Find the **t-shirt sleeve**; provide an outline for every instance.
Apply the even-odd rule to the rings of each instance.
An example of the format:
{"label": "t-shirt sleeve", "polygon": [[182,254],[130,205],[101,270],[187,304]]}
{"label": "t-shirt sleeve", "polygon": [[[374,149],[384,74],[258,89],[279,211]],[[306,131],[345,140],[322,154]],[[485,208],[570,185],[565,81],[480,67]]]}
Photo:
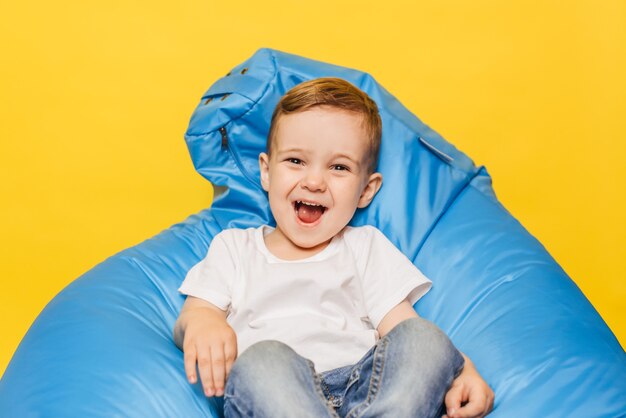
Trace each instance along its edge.
{"label": "t-shirt sleeve", "polygon": [[178,290],[183,294],[200,298],[210,303],[223,310],[227,310],[230,305],[231,297],[232,282],[236,273],[236,266],[233,260],[232,253],[228,246],[225,231],[223,231],[214,237],[209,247],[206,257],[189,270],[182,284]]}
{"label": "t-shirt sleeve", "polygon": [[382,232],[372,226],[366,226],[360,231],[357,245],[361,247],[356,262],[361,275],[364,300],[369,318],[373,326],[377,328],[384,316],[393,308],[406,299],[413,305],[419,299],[431,288],[432,282],[399,250],[386,237]]}

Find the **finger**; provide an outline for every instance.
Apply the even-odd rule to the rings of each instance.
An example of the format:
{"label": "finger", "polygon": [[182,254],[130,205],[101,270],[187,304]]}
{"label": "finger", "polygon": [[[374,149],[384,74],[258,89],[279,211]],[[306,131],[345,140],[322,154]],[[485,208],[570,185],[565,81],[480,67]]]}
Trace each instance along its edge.
{"label": "finger", "polygon": [[227,342],[224,347],[225,363],[225,380],[227,380],[229,374],[236,359],[237,355],[237,348],[236,343]]}
{"label": "finger", "polygon": [[446,394],[445,398],[445,402],[447,413],[450,417],[454,417],[456,412],[461,408],[461,404],[463,397],[463,385],[453,385]]}
{"label": "finger", "polygon": [[189,347],[184,349],[184,366],[188,381],[192,384],[195,384],[197,380],[196,371],[196,351],[194,347]]}
{"label": "finger", "polygon": [[224,348],[222,344],[211,347],[211,360],[213,376],[213,382],[216,396],[221,396],[223,395],[225,371]]}
{"label": "finger", "polygon": [[482,396],[469,396],[469,402],[463,406],[457,411],[457,415],[454,417],[463,418],[471,418],[480,417],[484,416],[484,410],[485,412],[487,402],[486,397]]}
{"label": "finger", "polygon": [[198,368],[204,391],[204,392],[207,397],[211,397],[215,395],[215,391],[213,383],[213,377],[210,351],[206,350],[198,353]]}
{"label": "finger", "polygon": [[484,416],[486,416],[493,408],[495,397],[495,396],[494,392],[490,389],[490,391],[487,395],[487,399],[485,408],[484,412]]}

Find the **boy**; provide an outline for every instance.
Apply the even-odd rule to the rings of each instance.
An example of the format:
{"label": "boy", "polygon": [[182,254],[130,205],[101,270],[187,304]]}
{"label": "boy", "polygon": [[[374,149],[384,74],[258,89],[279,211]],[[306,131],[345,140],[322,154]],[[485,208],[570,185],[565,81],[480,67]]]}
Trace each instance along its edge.
{"label": "boy", "polygon": [[184,352],[185,369],[190,383],[196,383],[196,365],[207,397],[224,395],[225,416],[286,417],[414,417],[440,416],[445,411],[448,417],[484,417],[493,407],[493,393],[469,361],[434,324],[418,317],[412,306],[430,287],[431,282],[374,227],[347,227],[357,208],[366,208],[382,185],[382,175],[376,171],[382,128],[376,104],[363,92],[344,80],[324,77],[295,86],[279,102],[272,117],[266,152],[259,156],[261,183],[268,196],[276,227],[225,230],[214,237],[206,258],[191,269],[179,290],[188,296],[174,328],[174,341]]}

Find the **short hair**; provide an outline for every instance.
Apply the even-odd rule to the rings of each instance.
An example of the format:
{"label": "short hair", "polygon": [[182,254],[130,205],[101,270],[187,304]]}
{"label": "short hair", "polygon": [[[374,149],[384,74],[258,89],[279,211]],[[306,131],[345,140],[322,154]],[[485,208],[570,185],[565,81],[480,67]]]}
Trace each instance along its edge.
{"label": "short hair", "polygon": [[266,147],[268,155],[270,155],[279,119],[281,116],[305,111],[318,106],[327,106],[359,114],[363,117],[363,125],[369,140],[369,148],[367,165],[369,173],[373,173],[376,169],[378,162],[382,132],[382,122],[377,105],[366,93],[347,81],[340,78],[326,77],[307,81],[297,85],[288,91],[280,100],[274,110],[271,120]]}

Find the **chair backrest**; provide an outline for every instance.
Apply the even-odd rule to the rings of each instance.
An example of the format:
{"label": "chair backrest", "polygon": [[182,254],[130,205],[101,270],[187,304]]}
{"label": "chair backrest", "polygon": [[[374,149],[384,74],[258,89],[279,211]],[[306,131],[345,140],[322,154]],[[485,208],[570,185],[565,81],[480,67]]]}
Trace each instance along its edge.
{"label": "chair backrest", "polygon": [[[462,189],[476,176],[485,172],[478,169],[471,160],[418,119],[369,75],[362,72],[315,61],[269,49],[260,49],[248,60],[234,68],[210,87],[202,97],[192,116],[185,138],[197,171],[216,185],[227,187],[229,192],[215,200],[212,210],[224,210],[223,227],[256,225],[262,222],[273,223],[266,198],[259,181],[258,155],[265,150],[270,119],[277,102],[291,88],[304,81],[314,78],[331,76],[345,79],[363,90],[378,103],[383,124],[383,134],[379,170],[383,175],[383,187],[371,205],[365,210],[358,211],[351,224],[375,224],[410,257],[414,258],[433,225]],[[493,194],[488,185],[487,194]]]}

